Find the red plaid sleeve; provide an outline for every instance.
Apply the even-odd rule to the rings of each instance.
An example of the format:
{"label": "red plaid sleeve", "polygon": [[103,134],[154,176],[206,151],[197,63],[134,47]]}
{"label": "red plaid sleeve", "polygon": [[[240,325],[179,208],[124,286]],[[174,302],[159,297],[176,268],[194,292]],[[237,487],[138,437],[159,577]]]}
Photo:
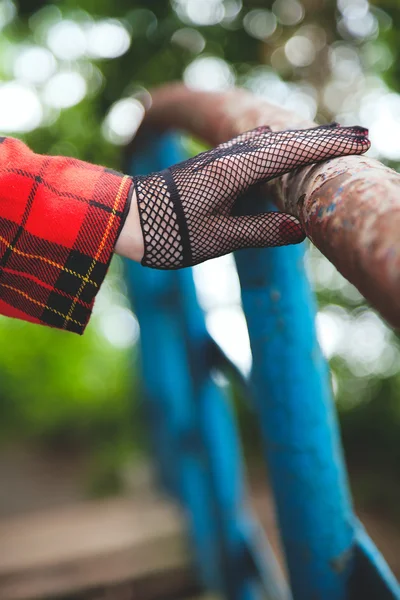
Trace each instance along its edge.
{"label": "red plaid sleeve", "polygon": [[0,313],[5,315],[51,326],[82,334],[89,319],[96,295],[106,274],[115,245],[129,209],[132,187],[132,179],[109,169],[69,158],[37,155],[20,141],[12,138],[0,138]]}

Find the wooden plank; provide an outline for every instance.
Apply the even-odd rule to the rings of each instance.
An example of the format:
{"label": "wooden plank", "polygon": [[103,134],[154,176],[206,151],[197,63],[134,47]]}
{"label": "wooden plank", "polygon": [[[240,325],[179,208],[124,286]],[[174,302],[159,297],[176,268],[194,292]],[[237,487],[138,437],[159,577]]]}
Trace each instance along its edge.
{"label": "wooden plank", "polygon": [[80,590],[145,577],[154,573],[190,567],[190,560],[182,517],[174,506],[165,502],[147,498],[141,501],[123,498],[88,503],[38,514],[15,517],[0,523],[0,599],[5,600],[27,600],[74,592]]}

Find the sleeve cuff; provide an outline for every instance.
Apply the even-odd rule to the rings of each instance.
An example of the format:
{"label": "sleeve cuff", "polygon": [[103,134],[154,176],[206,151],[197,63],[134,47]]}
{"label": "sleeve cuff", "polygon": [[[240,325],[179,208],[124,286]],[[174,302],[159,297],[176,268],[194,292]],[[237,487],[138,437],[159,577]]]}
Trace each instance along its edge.
{"label": "sleeve cuff", "polygon": [[51,157],[34,154],[22,142],[9,138],[0,139],[0,313],[82,334],[89,320],[95,299],[107,272],[117,240],[129,210],[133,187],[132,179],[112,170],[65,157]]}

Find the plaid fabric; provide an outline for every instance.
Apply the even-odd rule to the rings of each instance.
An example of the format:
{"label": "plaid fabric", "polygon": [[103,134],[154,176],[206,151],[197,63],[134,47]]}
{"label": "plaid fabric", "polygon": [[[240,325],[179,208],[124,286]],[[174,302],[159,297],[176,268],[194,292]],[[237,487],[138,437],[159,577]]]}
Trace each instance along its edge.
{"label": "plaid fabric", "polygon": [[132,179],[107,168],[92,165],[72,158],[42,156],[32,152],[21,141],[11,138],[0,138],[0,313],[82,334],[89,319],[96,295],[106,274],[116,242],[128,212],[132,190]]}

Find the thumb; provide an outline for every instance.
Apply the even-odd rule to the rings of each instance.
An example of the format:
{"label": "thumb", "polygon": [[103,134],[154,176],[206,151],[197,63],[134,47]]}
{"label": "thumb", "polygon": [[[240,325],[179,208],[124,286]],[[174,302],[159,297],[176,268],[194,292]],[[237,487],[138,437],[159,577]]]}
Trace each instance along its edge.
{"label": "thumb", "polygon": [[287,213],[273,212],[267,212],[258,215],[230,217],[225,217],[226,221],[226,230],[230,232],[231,251],[237,250],[241,248],[255,248],[279,246],[301,243],[306,237],[299,221],[293,216]]}

